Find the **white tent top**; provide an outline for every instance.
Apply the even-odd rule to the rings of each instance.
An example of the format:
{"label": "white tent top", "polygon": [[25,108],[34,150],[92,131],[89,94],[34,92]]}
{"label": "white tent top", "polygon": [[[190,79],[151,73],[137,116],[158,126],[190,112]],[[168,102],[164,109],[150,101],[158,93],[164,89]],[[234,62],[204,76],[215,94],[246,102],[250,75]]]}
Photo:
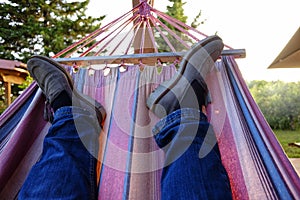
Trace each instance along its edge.
{"label": "white tent top", "polygon": [[268,68],[300,68],[300,28],[298,28],[298,29],[281,52],[273,62]]}

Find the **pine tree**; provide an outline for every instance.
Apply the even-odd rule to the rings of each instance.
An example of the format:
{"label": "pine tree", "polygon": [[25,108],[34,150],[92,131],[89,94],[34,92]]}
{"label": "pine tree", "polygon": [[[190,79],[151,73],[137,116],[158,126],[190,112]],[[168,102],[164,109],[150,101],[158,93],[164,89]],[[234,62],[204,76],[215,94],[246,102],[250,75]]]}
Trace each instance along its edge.
{"label": "pine tree", "polygon": [[[186,3],[187,2],[182,2],[182,0],[168,0],[174,4],[171,6],[167,6],[167,10],[166,14],[181,21],[181,22],[186,23],[187,21],[187,17],[184,13],[184,11],[183,7]],[[176,30],[172,27],[169,28],[173,28],[171,29]]]}
{"label": "pine tree", "polygon": [[0,58],[7,59],[18,59],[24,62],[33,54],[42,54],[48,56],[50,56],[57,53],[86,35],[100,27],[100,23],[104,16],[96,18],[84,15],[89,1],[74,2],[63,0],[10,0],[0,4]]}

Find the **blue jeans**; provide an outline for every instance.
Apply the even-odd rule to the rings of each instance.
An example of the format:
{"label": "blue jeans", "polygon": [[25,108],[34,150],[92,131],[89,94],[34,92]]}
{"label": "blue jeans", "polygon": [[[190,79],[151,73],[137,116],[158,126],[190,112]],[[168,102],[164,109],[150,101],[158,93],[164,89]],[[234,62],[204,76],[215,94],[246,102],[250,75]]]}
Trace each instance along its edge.
{"label": "blue jeans", "polygon": [[[165,151],[166,155],[166,165],[163,170],[161,181],[161,189],[162,199],[182,199],[186,200],[197,199],[231,199],[231,191],[227,175],[220,159],[220,155],[214,134],[204,114],[192,109],[183,109],[174,112],[165,118],[160,120],[153,130],[155,139],[159,147]],[[44,140],[44,148],[41,158],[31,170],[19,194],[19,199],[97,199],[96,165],[97,161],[92,152],[98,152],[98,134],[100,130],[93,126],[94,118],[85,111],[76,107],[63,107],[56,111],[53,124]],[[92,141],[89,143],[86,142],[82,143],[82,139]],[[82,125],[83,131],[78,132]]]}
{"label": "blue jeans", "polygon": [[186,108],[174,112],[164,118],[154,127],[153,131],[156,142],[160,148],[164,150],[166,158],[161,180],[161,194],[162,200],[175,200],[222,199],[232,199],[231,191],[228,176],[222,164],[219,150],[216,138],[212,128],[208,122],[206,116],[197,110]]}
{"label": "blue jeans", "polygon": [[[93,199],[97,199],[97,192],[96,169],[97,159],[93,156],[94,152],[98,152],[98,139],[100,131],[95,125],[95,117],[91,116],[87,111],[77,107],[62,107],[55,112],[53,124],[45,138],[42,155],[39,161],[34,165],[27,178],[18,196],[19,199]],[[84,131],[76,131],[82,129],[83,126]]]}

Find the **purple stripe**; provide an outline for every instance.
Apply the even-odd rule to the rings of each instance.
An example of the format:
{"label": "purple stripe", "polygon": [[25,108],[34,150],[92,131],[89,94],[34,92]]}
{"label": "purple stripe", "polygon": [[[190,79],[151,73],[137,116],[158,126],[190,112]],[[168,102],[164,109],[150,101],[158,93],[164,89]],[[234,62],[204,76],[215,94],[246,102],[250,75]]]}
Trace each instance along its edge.
{"label": "purple stripe", "polygon": [[248,101],[250,105],[250,109],[254,112],[255,117],[257,118],[256,123],[260,124],[262,128],[261,134],[265,136],[262,138],[267,138],[265,142],[271,145],[272,150],[270,152],[274,158],[273,159],[277,168],[288,187],[291,193],[294,195],[295,199],[300,199],[300,186],[299,177],[291,163],[287,157],[278,141],[263,115],[260,110],[258,106],[255,102],[245,82],[242,77],[242,75],[238,68],[237,64],[233,58],[229,57],[228,60],[232,65],[238,80],[244,93],[245,93],[245,97]]}
{"label": "purple stripe", "polygon": [[14,131],[8,143],[4,148],[1,154],[0,171],[0,192],[4,188],[5,184],[9,179],[15,171],[21,161],[33,143],[44,127],[45,127],[46,123],[43,119],[43,114],[44,100],[43,100],[40,92],[34,100],[22,119]]}

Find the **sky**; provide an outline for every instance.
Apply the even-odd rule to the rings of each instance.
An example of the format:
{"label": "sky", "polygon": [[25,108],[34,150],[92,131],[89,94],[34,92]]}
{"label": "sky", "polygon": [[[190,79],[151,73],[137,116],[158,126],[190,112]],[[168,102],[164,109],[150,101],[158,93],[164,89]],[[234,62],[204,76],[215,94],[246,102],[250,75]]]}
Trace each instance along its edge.
{"label": "sky", "polygon": [[[204,24],[197,27],[200,31],[208,35],[212,35],[216,33],[222,38],[224,43],[234,48],[246,50],[246,58],[236,59],[243,76],[245,80],[249,81],[254,80],[262,80],[273,81],[280,80],[288,82],[295,81],[300,81],[300,69],[267,69],[295,33],[299,27],[300,16],[298,0],[225,0],[182,0],[186,3],[184,8],[186,17],[188,16],[188,24],[190,24],[201,9],[202,15],[200,19],[206,20]],[[102,25],[106,24],[132,9],[132,0],[112,0],[108,1],[100,0],[91,0],[87,11],[89,15],[96,16],[107,15]],[[154,8],[164,12],[166,9],[167,5],[171,5],[168,0],[154,0]]]}

